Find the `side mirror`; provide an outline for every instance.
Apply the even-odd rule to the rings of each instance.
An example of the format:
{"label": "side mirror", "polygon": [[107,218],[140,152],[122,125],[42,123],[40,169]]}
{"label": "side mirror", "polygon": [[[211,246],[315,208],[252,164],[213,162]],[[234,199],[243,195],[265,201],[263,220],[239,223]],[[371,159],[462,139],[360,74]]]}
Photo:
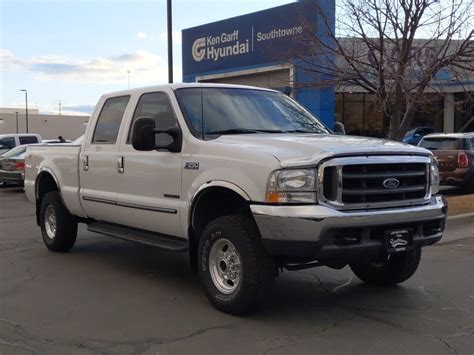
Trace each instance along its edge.
{"label": "side mirror", "polygon": [[[182,145],[182,133],[180,129],[176,127],[173,127],[166,130],[159,130],[155,129],[155,122],[153,118],[149,117],[140,117],[135,120],[132,129],[132,146],[138,151],[165,150],[172,152],[180,152]],[[159,139],[163,136],[168,139]]]}
{"label": "side mirror", "polygon": [[335,122],[334,125],[334,134],[339,135],[345,135],[346,133],[344,124],[340,122]]}

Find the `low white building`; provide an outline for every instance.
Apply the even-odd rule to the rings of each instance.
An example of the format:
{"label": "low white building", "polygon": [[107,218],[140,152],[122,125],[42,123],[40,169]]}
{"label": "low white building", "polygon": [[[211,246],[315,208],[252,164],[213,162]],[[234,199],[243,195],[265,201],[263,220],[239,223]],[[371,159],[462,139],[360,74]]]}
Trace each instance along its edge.
{"label": "low white building", "polygon": [[0,134],[17,133],[35,133],[40,135],[44,139],[54,139],[60,136],[70,140],[74,140],[84,133],[86,125],[90,116],[63,115],[40,114],[38,109],[28,109],[28,131],[27,129],[25,109],[13,108],[0,108]]}

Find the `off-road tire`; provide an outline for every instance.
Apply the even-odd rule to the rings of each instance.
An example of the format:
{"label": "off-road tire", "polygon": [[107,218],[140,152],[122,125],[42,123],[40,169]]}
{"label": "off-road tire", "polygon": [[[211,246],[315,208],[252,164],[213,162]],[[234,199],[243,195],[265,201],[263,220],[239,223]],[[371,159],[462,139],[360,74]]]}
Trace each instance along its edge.
{"label": "off-road tire", "polygon": [[[45,194],[41,202],[40,211],[40,224],[43,240],[46,246],[50,251],[57,252],[67,252],[74,246],[77,235],[77,220],[69,212],[63,204],[58,191],[53,191]],[[55,215],[55,230],[54,237],[51,237],[51,231],[49,236],[47,230],[46,211],[50,207]]]}
{"label": "off-road tire", "polygon": [[[263,247],[258,229],[254,222],[248,217],[237,215],[217,217],[206,226],[201,236],[198,249],[198,275],[206,295],[213,306],[223,312],[235,315],[240,315],[252,311],[265,297],[272,285],[277,272],[273,259],[266,252]],[[227,240],[231,242],[240,256],[240,282],[235,290],[228,294],[221,292],[213,281],[211,274],[210,253],[213,245],[220,240]]]}
{"label": "off-road tire", "polygon": [[391,255],[390,258],[383,263],[361,263],[349,264],[352,270],[358,278],[368,284],[389,287],[405,281],[413,275],[417,269],[421,258],[421,248],[416,248],[416,249],[401,253]]}

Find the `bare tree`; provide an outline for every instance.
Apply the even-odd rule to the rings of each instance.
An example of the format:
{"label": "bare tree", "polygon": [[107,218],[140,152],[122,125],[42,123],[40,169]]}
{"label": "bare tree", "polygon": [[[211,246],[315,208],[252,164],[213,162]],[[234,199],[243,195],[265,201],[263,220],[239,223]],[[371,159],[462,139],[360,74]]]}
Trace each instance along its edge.
{"label": "bare tree", "polygon": [[440,92],[440,76],[446,76],[461,83],[466,74],[474,72],[474,55],[473,4],[471,0],[337,0],[336,31],[332,28],[330,18],[315,4],[322,21],[319,25],[324,27],[325,36],[319,37],[313,29],[305,32],[305,36],[300,40],[305,42],[305,51],[299,55],[292,52],[295,65],[304,69],[308,77],[313,76],[314,80],[308,80],[301,85],[309,87],[333,85],[355,87],[364,92],[374,94],[380,108],[390,119],[389,138],[399,140],[409,128],[419,103],[426,102],[428,93]]}

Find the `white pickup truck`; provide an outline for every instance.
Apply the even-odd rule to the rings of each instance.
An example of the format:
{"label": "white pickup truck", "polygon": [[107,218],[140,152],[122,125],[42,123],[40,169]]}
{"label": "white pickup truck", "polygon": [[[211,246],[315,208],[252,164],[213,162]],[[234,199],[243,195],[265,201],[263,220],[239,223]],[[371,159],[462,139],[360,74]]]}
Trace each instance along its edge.
{"label": "white pickup truck", "polygon": [[55,252],[69,251],[75,243],[78,223],[87,223],[89,231],[140,243],[176,252],[188,252],[191,267],[197,271],[205,293],[214,307],[232,314],[242,314],[263,300],[279,271],[324,266],[340,269],[348,265],[362,281],[378,285],[394,285],[408,279],[418,267],[422,248],[441,240],[448,206],[438,192],[438,170],[428,150],[387,140],[335,135],[316,118],[288,96],[271,90],[241,86],[209,84],[172,84],[118,92],[102,96],[89,122],[82,144],[65,146],[33,146],[27,149],[25,191],[29,200],[36,203],[36,214],[46,247]]}

